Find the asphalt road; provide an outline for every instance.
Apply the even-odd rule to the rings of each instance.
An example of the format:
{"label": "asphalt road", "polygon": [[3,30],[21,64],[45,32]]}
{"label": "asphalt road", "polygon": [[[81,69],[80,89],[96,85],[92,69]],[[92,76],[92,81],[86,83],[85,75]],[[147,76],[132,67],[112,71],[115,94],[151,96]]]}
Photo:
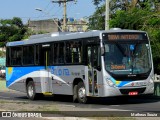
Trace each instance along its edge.
{"label": "asphalt road", "polygon": [[41,99],[35,101],[31,101],[27,98],[25,93],[17,92],[16,91],[8,92],[2,91],[4,92],[0,92],[0,100],[5,100],[24,101],[29,101],[30,103],[37,104],[45,105],[47,104],[54,103],[58,105],[65,105],[69,107],[73,107],[78,109],[75,110],[82,109],[85,111],[85,110],[89,110],[94,111],[94,110],[105,111],[153,111],[160,112],[160,96],[159,98],[147,97],[146,96],[142,97],[131,97],[126,100],[125,100],[122,98],[92,98],[88,104],[84,104],[74,103],[72,101],[72,96],[55,96],[54,98],[52,97],[45,97]]}

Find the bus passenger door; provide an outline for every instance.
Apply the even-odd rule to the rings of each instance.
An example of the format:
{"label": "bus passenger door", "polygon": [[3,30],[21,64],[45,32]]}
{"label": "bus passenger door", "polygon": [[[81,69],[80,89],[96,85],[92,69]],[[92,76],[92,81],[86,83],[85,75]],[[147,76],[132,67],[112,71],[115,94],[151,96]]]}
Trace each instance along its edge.
{"label": "bus passenger door", "polygon": [[42,81],[41,80],[42,88],[42,92],[48,94],[48,93],[52,93],[53,89],[52,91],[52,80],[50,74],[50,70],[49,66],[50,62],[50,52],[51,54],[50,44],[44,44],[46,45],[42,45],[42,52],[43,58],[44,72],[43,70],[44,74],[44,77]]}
{"label": "bus passenger door", "polygon": [[94,45],[89,45],[87,48],[87,56],[88,70],[88,77],[89,87],[89,91],[90,95],[94,96],[98,95],[98,91],[97,84],[98,84],[97,79],[97,72],[96,68],[98,61],[98,46]]}

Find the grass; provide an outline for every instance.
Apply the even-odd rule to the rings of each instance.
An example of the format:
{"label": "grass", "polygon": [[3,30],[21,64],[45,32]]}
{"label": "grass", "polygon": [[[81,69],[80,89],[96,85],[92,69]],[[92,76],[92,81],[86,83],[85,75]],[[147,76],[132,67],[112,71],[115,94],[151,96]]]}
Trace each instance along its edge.
{"label": "grass", "polygon": [[33,104],[27,101],[18,101],[6,100],[8,101],[4,100],[0,100],[0,110],[3,109],[1,110],[6,110],[21,111],[41,111],[55,113],[57,114],[60,113],[58,109],[57,109],[55,105],[41,105]]}
{"label": "grass", "polygon": [[[59,113],[59,111],[55,105],[54,104],[46,105],[42,105],[32,104],[28,101],[21,101],[7,100],[0,100],[0,104],[1,108],[0,109],[2,108],[7,110],[11,110],[24,111],[46,111],[55,113]],[[19,106],[18,108],[16,107]]]}
{"label": "grass", "polygon": [[6,81],[4,80],[0,80],[0,91],[2,91],[7,90],[6,85]]}

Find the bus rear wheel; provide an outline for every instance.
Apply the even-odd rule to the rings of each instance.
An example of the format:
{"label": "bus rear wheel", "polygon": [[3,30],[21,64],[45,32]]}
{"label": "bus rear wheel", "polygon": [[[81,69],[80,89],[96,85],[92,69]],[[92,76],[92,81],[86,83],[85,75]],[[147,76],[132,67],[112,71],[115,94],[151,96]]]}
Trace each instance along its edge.
{"label": "bus rear wheel", "polygon": [[37,95],[35,91],[35,86],[33,81],[29,81],[29,83],[27,85],[27,97],[31,100],[35,100],[37,97]]}
{"label": "bus rear wheel", "polygon": [[87,101],[86,90],[83,82],[79,82],[77,86],[77,98],[79,103],[85,103],[83,104],[87,103]]}

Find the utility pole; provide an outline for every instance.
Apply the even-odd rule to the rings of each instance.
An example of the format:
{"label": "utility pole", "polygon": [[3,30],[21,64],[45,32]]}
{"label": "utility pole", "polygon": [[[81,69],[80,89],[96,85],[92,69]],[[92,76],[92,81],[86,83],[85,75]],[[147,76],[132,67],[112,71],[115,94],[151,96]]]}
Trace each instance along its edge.
{"label": "utility pole", "polygon": [[64,0],[64,5],[63,18],[63,31],[67,31],[67,23],[66,18],[67,20],[67,15],[66,8],[67,10],[66,6],[67,8],[66,1],[67,0]]}
{"label": "utility pole", "polygon": [[62,2],[63,4],[63,9],[64,7],[63,14],[63,32],[67,31],[67,20],[66,22],[67,16],[67,9],[66,11],[67,7],[67,2],[70,2],[75,1],[76,3],[76,0],[52,0],[52,3],[58,3],[60,6]]}
{"label": "utility pole", "polygon": [[106,0],[106,10],[105,14],[106,12],[105,17],[105,30],[109,30],[109,9],[110,11],[109,6],[109,1],[111,0]]}

